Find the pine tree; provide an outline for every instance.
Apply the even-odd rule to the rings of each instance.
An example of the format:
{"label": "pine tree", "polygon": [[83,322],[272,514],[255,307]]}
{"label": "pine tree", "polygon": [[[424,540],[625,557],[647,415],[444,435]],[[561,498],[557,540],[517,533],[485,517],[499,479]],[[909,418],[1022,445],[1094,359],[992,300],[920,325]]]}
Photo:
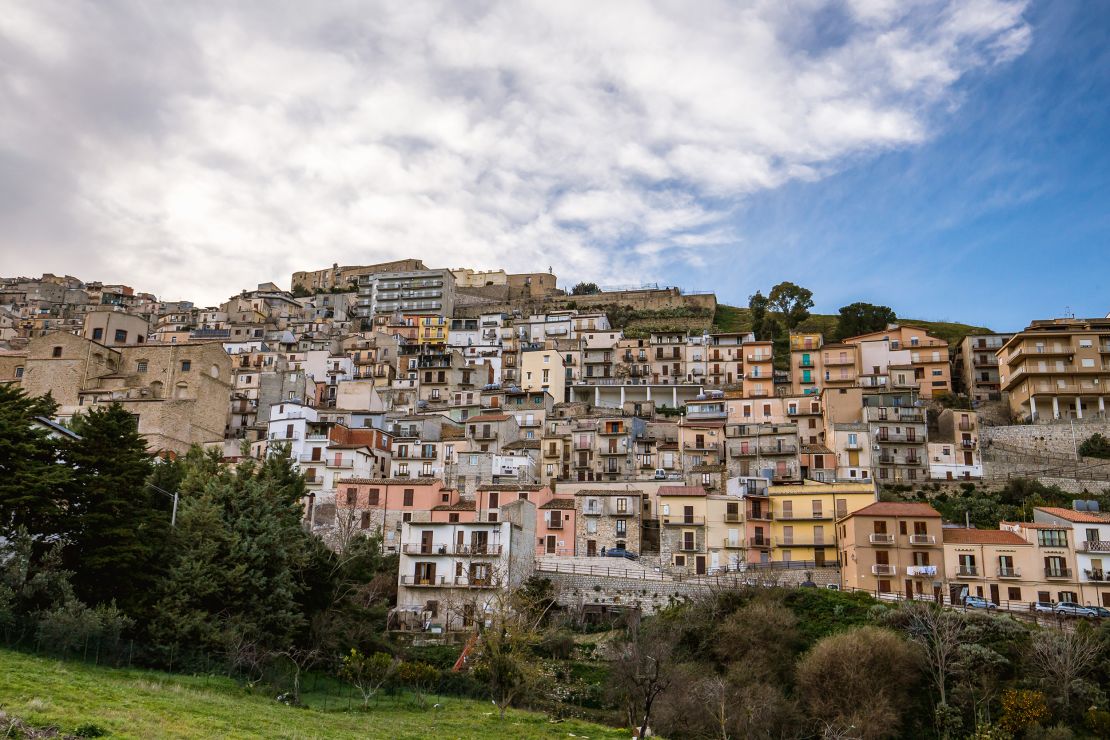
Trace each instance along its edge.
{"label": "pine tree", "polygon": [[0,384],[0,534],[23,526],[34,538],[62,534],[66,509],[65,495],[70,478],[69,468],[58,464],[57,446],[45,430],[33,424],[35,417],[50,417],[56,410],[56,405],[49,395],[37,398],[28,397],[22,389]]}
{"label": "pine tree", "polygon": [[170,507],[164,496],[149,489],[147,482],[152,470],[152,458],[143,439],[138,433],[134,417],[118,404],[74,417],[71,427],[79,437],[62,442],[62,457],[73,469],[69,512],[69,543],[65,550],[66,564],[74,573],[74,586],[82,599],[92,604],[116,601],[129,612],[135,613],[157,574],[157,558],[169,527]]}

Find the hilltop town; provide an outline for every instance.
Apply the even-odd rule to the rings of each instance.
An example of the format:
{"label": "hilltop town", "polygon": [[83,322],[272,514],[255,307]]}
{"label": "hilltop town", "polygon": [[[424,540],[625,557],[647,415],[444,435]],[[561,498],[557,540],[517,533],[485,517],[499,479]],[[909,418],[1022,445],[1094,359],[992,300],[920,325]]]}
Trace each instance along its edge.
{"label": "hilltop town", "polygon": [[[1107,480],[1103,463],[1078,456],[1076,444],[1102,428],[1110,369],[1110,319],[1038,319],[1016,334],[979,333],[943,338],[916,324],[886,323],[851,337],[801,330],[812,302],[804,288],[777,298],[777,324],[746,331],[719,331],[716,296],[663,287],[605,291],[590,283],[560,290],[554,274],[428,268],[417,258],[293,273],[288,290],[268,282],[212,307],[165,301],[130,288],[49,275],[0,281],[0,380],[56,401],[55,424],[94,408],[118,403],[132,415],[151,452],[179,457],[195,445],[217,450],[225,461],[285,455],[305,477],[304,523],[331,544],[359,533],[381,532],[386,550],[401,555],[397,620],[407,628],[463,624],[467,615],[440,613],[455,587],[518,583],[534,570],[621,553],[662,574],[701,576],[769,567],[869,592],[1110,604],[1098,543],[1110,540],[1110,521],[1101,513],[1047,507],[992,531],[942,528],[940,514],[925,503],[878,502],[881,493],[982,484],[1030,474],[1077,493]],[[1044,534],[1048,525],[1076,532],[1063,550]],[[897,532],[868,523],[878,515],[900,517]]]}

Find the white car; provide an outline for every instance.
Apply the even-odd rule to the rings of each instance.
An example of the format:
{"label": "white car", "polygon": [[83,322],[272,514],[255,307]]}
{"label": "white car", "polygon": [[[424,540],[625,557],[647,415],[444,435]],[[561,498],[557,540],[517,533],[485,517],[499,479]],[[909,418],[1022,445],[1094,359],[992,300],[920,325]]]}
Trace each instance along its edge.
{"label": "white car", "polygon": [[1076,602],[1061,602],[1055,605],[1054,611],[1058,614],[1069,616],[1084,617],[1094,617],[1098,615],[1097,611],[1091,607],[1082,605]]}

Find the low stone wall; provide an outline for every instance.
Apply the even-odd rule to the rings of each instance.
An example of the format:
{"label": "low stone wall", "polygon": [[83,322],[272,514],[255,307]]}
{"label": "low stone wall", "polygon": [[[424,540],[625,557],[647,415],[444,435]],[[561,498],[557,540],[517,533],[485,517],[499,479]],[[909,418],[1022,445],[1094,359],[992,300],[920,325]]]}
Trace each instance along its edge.
{"label": "low stone wall", "polygon": [[989,450],[989,443],[997,442],[1028,450],[1034,453],[1038,452],[1061,455],[1073,455],[1077,446],[1094,433],[1099,433],[1110,438],[1110,421],[1102,419],[1066,421],[1038,424],[980,427],[980,445],[985,450]]}
{"label": "low stone wall", "polygon": [[755,570],[718,577],[676,580],[668,577],[643,579],[627,577],[555,572],[537,569],[536,575],[550,579],[555,586],[559,603],[565,607],[580,608],[585,604],[615,604],[638,607],[645,614],[650,614],[668,605],[674,599],[692,597],[721,590],[746,586],[797,586],[806,580],[807,575],[820,587],[840,582],[838,569],[830,567],[807,570]]}

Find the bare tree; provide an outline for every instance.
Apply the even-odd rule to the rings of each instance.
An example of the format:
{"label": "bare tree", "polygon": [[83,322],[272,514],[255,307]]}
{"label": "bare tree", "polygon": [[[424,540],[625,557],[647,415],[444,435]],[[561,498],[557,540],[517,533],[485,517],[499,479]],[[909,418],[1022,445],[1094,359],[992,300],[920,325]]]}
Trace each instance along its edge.
{"label": "bare tree", "polygon": [[[906,604],[894,614],[910,638],[921,648],[927,671],[939,697],[938,708],[948,708],[947,684],[964,637],[965,624],[960,615],[945,610],[938,605],[915,601]],[[949,735],[946,727],[939,728],[943,737]]]}
{"label": "bare tree", "polygon": [[273,659],[285,658],[292,667],[292,676],[293,682],[291,702],[295,705],[300,705],[301,676],[319,662],[322,656],[320,650],[313,648],[305,648],[291,647],[287,649],[272,651],[270,654]]}
{"label": "bare tree", "polygon": [[1061,701],[1065,709],[1069,708],[1074,683],[1090,672],[1099,660],[1100,648],[1098,641],[1087,631],[1075,631],[1071,632],[1045,631],[1034,635],[1029,656],[1029,660],[1035,672],[1059,692]]}
{"label": "bare tree", "polygon": [[675,678],[674,649],[676,640],[673,634],[664,627],[649,625],[630,632],[629,637],[619,650],[614,675],[616,689],[625,700],[631,720],[639,725],[639,737],[645,737],[649,728],[653,707],[656,701],[671,688]]}

